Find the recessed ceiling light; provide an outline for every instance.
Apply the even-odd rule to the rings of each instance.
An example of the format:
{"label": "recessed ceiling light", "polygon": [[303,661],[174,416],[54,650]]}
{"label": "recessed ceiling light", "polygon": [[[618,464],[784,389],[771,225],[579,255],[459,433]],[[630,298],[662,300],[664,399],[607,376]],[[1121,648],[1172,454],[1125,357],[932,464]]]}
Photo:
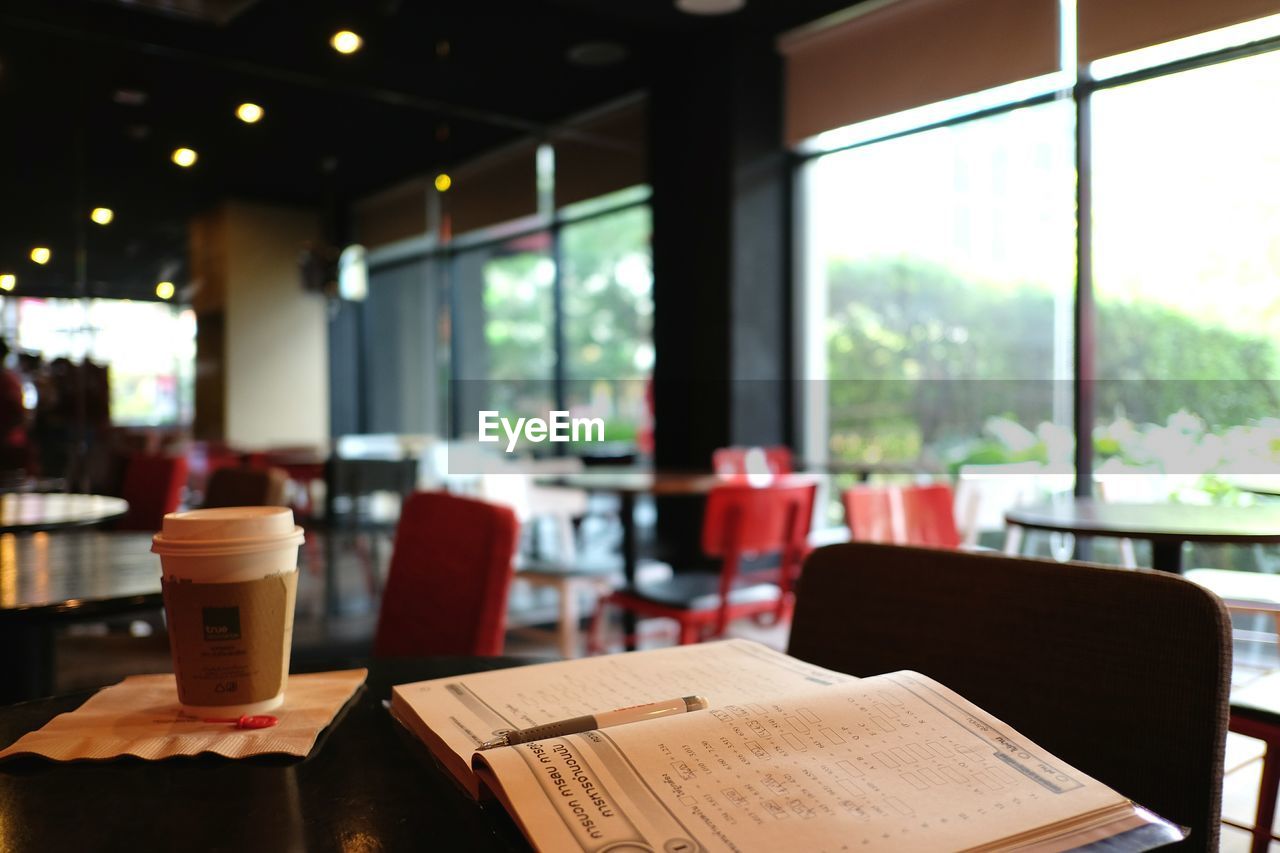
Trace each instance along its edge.
{"label": "recessed ceiling light", "polygon": [[133,89],[118,89],[113,94],[113,100],[115,103],[127,106],[142,106],[148,101],[148,94],[144,91]]}
{"label": "recessed ceiling light", "polygon": [[198,158],[197,152],[189,148],[181,147],[174,150],[171,155],[172,162],[183,168],[187,168],[195,164]]}
{"label": "recessed ceiling light", "polygon": [[442,193],[448,191],[452,184],[451,177],[446,173],[442,173],[437,175],[434,181],[434,185],[437,190]]}
{"label": "recessed ceiling light", "polygon": [[113,221],[114,213],[112,209],[103,207],[96,207],[91,211],[90,216],[92,221],[100,225],[108,225]]}
{"label": "recessed ceiling light", "polygon": [[46,247],[39,246],[31,249],[29,257],[35,263],[41,265],[46,265],[51,258],[51,250]]}
{"label": "recessed ceiling light", "polygon": [[565,56],[570,63],[582,66],[598,67],[616,64],[624,60],[628,55],[628,51],[625,46],[616,42],[606,41],[590,41],[574,45],[567,50]]}
{"label": "recessed ceiling light", "polygon": [[349,30],[341,30],[333,35],[329,41],[334,50],[343,54],[351,54],[357,51],[362,47],[363,41],[359,35]]}
{"label": "recessed ceiling light", "polygon": [[242,121],[249,124],[255,123],[262,119],[264,112],[263,108],[259,105],[251,102],[246,102],[239,105],[236,110],[236,116]]}
{"label": "recessed ceiling light", "polygon": [[11,291],[15,289],[17,280],[16,275],[8,273],[4,274],[0,274],[0,290]]}
{"label": "recessed ceiling light", "polygon": [[167,300],[172,298],[175,292],[175,287],[173,283],[168,281],[161,281],[156,285],[155,292],[160,299]]}
{"label": "recessed ceiling light", "polygon": [[675,0],[676,9],[689,14],[700,15],[720,15],[732,13],[741,10],[745,5],[745,0]]}

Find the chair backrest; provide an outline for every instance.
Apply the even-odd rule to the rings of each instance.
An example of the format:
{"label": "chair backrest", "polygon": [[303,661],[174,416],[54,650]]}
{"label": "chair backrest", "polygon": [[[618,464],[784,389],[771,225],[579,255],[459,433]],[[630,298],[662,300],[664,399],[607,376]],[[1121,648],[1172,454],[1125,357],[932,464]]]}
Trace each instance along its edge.
{"label": "chair backrest", "polygon": [[376,656],[493,655],[502,653],[506,605],[519,529],[514,512],[506,507],[442,492],[415,492],[405,501],[399,521],[373,649]]}
{"label": "chair backrest", "polygon": [[1006,557],[991,554],[852,543],[819,549],[810,556],[800,580],[789,652],[803,660],[859,676],[910,668],[934,678],[973,701],[1064,760],[1166,818],[1193,829],[1181,849],[1216,850],[1231,667],[1230,622],[1224,607],[1214,595],[1179,576],[1158,572]]}
{"label": "chair backrest", "polygon": [[778,475],[791,474],[794,470],[793,455],[790,449],[784,446],[756,447],[745,447],[735,446],[716,449],[712,456],[712,466],[715,473],[723,477],[739,477],[751,475]]}
{"label": "chair backrest", "polygon": [[943,483],[925,485],[877,487],[859,486],[845,492],[842,497],[847,521],[853,540],[888,544],[904,544],[946,548],[958,548],[963,540],[956,526],[953,495],[949,486]]}
{"label": "chair backrest", "polygon": [[707,556],[720,558],[719,611],[714,636],[722,636],[728,624],[731,591],[737,582],[744,556],[777,555],[765,571],[752,572],[753,578],[775,582],[779,588],[777,616],[781,618],[808,550],[808,535],[811,527],[817,483],[813,481],[788,481],[784,479],[765,486],[731,483],[715,486],[708,495],[702,528],[702,549]]}
{"label": "chair backrest", "polygon": [[791,482],[777,481],[769,485],[757,487],[744,484],[728,483],[714,487],[708,494],[702,529],[702,549],[708,556],[722,558],[737,556],[799,550],[805,547],[810,526],[816,483],[808,481]]}
{"label": "chair backrest", "polygon": [[283,469],[272,467],[260,469],[233,467],[223,467],[213,471],[209,478],[202,506],[206,508],[244,506],[285,506],[285,492],[288,475]]}
{"label": "chair backrest", "polygon": [[120,530],[136,530],[157,531],[162,527],[164,514],[178,510],[188,473],[186,457],[143,454],[132,454],[126,465],[121,496],[130,504],[127,513],[114,527]]}

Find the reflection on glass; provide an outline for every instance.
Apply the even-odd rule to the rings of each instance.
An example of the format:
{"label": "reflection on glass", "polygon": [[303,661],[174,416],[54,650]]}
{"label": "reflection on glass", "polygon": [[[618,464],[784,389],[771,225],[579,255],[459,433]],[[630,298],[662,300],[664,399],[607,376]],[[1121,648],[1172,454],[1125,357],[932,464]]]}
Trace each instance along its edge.
{"label": "reflection on glass", "polygon": [[[1094,467],[1108,497],[1205,499],[1219,484],[1203,475],[1280,471],[1280,221],[1280,148],[1280,114],[1268,108],[1280,86],[1280,53],[1269,53],[1102,91],[1094,97],[1094,276],[1097,305],[1097,400]],[[1136,472],[1164,475],[1138,478],[1120,476]]]}

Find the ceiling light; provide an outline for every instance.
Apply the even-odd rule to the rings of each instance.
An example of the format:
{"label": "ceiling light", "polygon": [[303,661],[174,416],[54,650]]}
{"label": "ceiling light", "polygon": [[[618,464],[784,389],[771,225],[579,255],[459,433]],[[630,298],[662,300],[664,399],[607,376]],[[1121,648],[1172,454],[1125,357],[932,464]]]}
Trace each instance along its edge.
{"label": "ceiling light", "polygon": [[46,247],[35,247],[31,249],[30,258],[34,263],[41,265],[47,264],[51,257],[51,250]]}
{"label": "ceiling light", "polygon": [[167,300],[172,298],[175,292],[175,287],[173,283],[168,281],[161,281],[156,285],[155,292],[160,299]]}
{"label": "ceiling light", "polygon": [[242,121],[248,124],[252,124],[257,122],[264,116],[264,111],[262,107],[255,103],[247,102],[239,105],[236,110],[236,116]]}
{"label": "ceiling light", "polygon": [[330,40],[330,44],[337,52],[348,55],[357,51],[361,48],[363,41],[361,37],[355,33],[349,30],[341,30],[333,35]]}
{"label": "ceiling light", "polygon": [[15,289],[17,280],[14,274],[7,273],[5,274],[0,274],[0,290],[11,291]]}
{"label": "ceiling light", "polygon": [[700,15],[720,15],[732,13],[741,10],[745,5],[745,0],[675,0],[675,5],[678,10],[689,14]]}
{"label": "ceiling light", "polygon": [[616,42],[606,41],[589,41],[573,45],[566,52],[565,59],[572,64],[589,67],[600,67],[617,64],[626,59],[629,53],[625,46]]}
{"label": "ceiling light", "polygon": [[451,177],[446,173],[442,173],[437,175],[434,181],[434,185],[437,190],[442,193],[448,191],[452,184]]}
{"label": "ceiling light", "polygon": [[103,207],[96,207],[91,211],[90,216],[92,221],[100,225],[108,225],[113,221],[114,213],[112,209]]}
{"label": "ceiling light", "polygon": [[132,89],[118,89],[113,94],[113,101],[118,104],[137,107],[145,105],[148,99],[148,94],[144,91]]}
{"label": "ceiling light", "polygon": [[171,161],[183,168],[191,167],[197,160],[197,152],[189,148],[181,147],[174,150],[171,155]]}

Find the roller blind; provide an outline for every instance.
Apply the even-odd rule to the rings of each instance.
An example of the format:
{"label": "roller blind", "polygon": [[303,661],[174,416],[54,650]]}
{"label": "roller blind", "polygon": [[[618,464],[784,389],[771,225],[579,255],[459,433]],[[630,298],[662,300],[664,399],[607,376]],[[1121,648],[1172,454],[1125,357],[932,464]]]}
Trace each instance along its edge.
{"label": "roller blind", "polygon": [[791,146],[810,136],[850,124],[1052,72],[1059,68],[1058,0],[895,0],[885,4],[867,3],[865,13],[855,6],[843,19],[811,26],[783,36],[778,43],[786,62],[786,139]]}
{"label": "roller blind", "polygon": [[580,132],[581,136],[564,136],[553,140],[555,152],[555,202],[557,207],[593,198],[647,182],[647,158],[646,149],[647,129],[645,104],[639,103],[573,125],[571,129]]}
{"label": "roller blind", "polygon": [[536,143],[530,141],[470,164],[452,174],[452,186],[443,198],[444,212],[448,218],[451,234],[457,235],[537,213],[537,190]]}
{"label": "roller blind", "polygon": [[1091,61],[1279,13],[1280,3],[1275,0],[1078,0],[1079,56],[1082,61]]}

